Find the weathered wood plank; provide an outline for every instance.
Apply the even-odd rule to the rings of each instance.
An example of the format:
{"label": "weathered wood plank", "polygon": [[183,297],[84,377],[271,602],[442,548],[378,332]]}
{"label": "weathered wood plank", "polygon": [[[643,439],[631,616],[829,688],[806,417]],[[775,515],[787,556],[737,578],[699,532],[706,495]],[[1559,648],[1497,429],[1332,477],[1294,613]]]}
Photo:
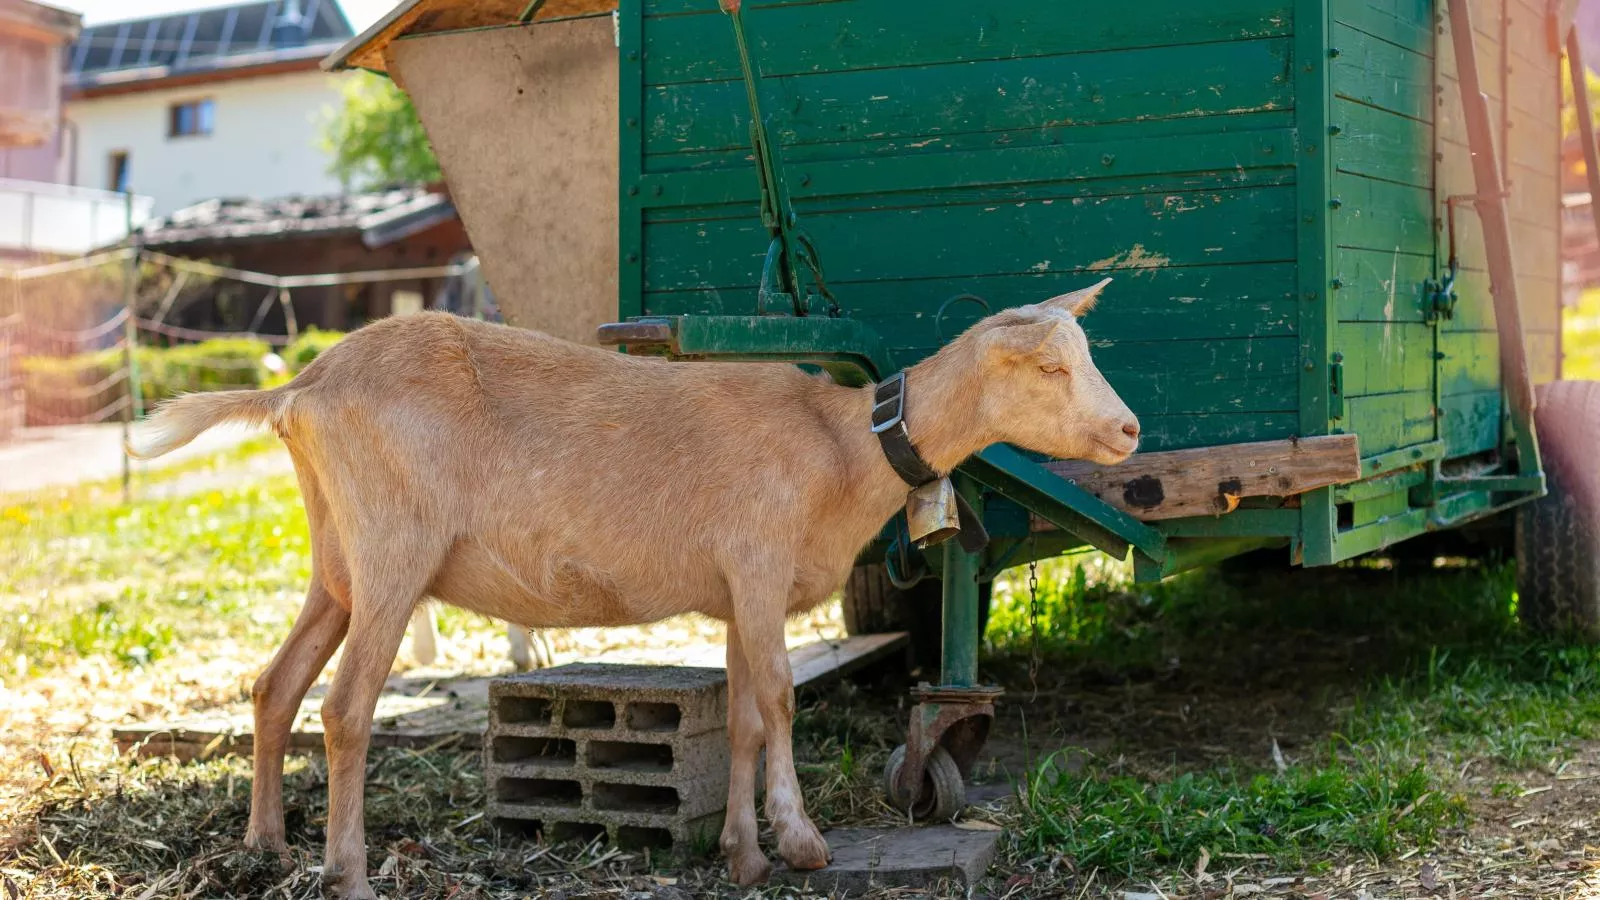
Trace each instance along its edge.
{"label": "weathered wood plank", "polygon": [[1147,521],[1229,513],[1242,496],[1289,496],[1361,477],[1358,443],[1356,435],[1333,435],[1296,439],[1198,448],[1160,453],[1137,454],[1119,466],[1109,467],[1078,461],[1058,461],[1046,465],[1058,475],[1068,478],[1109,504]]}
{"label": "weathered wood plank", "polygon": [[[912,15],[898,3],[855,3],[846,15],[820,10],[817,4],[765,6],[746,18],[745,30],[766,77],[882,68],[887,60],[897,66],[938,65],[1282,36],[1290,34],[1291,4],[1285,0],[1215,0],[1199,5],[1190,0],[1153,0],[1135,17],[1118,7],[1069,4],[976,4],[963,0],[921,0]],[[658,17],[662,4],[646,4],[644,72],[646,84],[740,79],[730,26],[713,4],[690,2],[692,14]]]}
{"label": "weathered wood plank", "polygon": [[[487,721],[489,678],[434,679],[394,676],[387,683],[373,719],[372,746],[420,748],[438,745],[461,749],[478,749]],[[119,752],[144,757],[173,756],[186,761],[228,755],[248,756],[252,753],[253,719],[246,703],[211,714],[172,721],[147,723],[112,729]],[[905,631],[817,641],[789,650],[795,688],[816,684],[845,675],[905,649],[909,639]],[[292,727],[289,745],[294,753],[321,753],[325,744],[319,710],[326,687],[318,687],[303,702]],[[717,667],[722,657],[720,648],[706,648],[704,652],[689,655],[682,663]]]}
{"label": "weathered wood plank", "polygon": [[[1048,123],[1077,125],[1283,109],[1291,104],[1288,38],[1268,39],[1096,53],[1092,69],[1074,55],[764,79],[763,94],[773,108],[790,111],[771,123],[772,138],[786,145],[845,143],[888,138],[1035,129]],[[739,81],[646,87],[643,122],[646,154],[743,148],[749,141],[746,91]],[[1049,110],[1050,122],[1040,121],[1041,110]]]}

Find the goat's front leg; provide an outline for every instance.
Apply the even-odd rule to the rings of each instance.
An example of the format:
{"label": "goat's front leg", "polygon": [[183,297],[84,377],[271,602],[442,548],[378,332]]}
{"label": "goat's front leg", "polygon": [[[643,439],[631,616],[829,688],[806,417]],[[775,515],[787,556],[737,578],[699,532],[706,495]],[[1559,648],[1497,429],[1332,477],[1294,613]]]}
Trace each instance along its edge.
{"label": "goat's front leg", "polygon": [[364,830],[364,773],[375,706],[404,636],[408,617],[421,597],[433,570],[419,559],[395,553],[378,560],[352,560],[352,607],[350,625],[344,653],[322,708],[329,781],[329,807],[323,880],[348,900],[376,900],[367,881]]}
{"label": "goat's front leg", "polygon": [[282,851],[287,847],[282,805],[282,769],[290,731],[305,694],[344,637],[350,615],[332,598],[319,571],[314,577],[301,612],[283,645],[254,685],[252,692],[255,718],[252,799],[246,845],[256,849]]}
{"label": "goat's front leg", "polygon": [[731,754],[730,777],[726,819],[720,842],[722,850],[729,862],[731,880],[742,887],[766,881],[770,874],[771,867],[759,845],[759,831],[755,806],[756,774],[761,750],[765,740],[761,715],[751,688],[752,677],[740,643],[737,625],[730,622],[727,633],[726,660],[728,679],[728,732]]}
{"label": "goat's front leg", "polygon": [[795,870],[810,870],[826,866],[831,858],[825,841],[805,813],[793,759],[792,732],[794,701],[792,674],[785,643],[784,628],[789,595],[793,582],[793,566],[760,566],[745,585],[733,578],[735,626],[747,668],[751,691],[763,722],[766,752],[766,813],[777,835],[779,855]]}

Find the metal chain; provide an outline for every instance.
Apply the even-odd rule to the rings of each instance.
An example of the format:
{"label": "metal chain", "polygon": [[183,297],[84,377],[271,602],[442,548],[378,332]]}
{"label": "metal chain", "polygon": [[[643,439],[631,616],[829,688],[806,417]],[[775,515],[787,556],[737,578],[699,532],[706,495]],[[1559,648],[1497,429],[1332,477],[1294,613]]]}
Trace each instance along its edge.
{"label": "metal chain", "polygon": [[1028,585],[1030,596],[1031,653],[1029,663],[1029,674],[1034,700],[1038,692],[1037,677],[1040,666],[1039,635],[1039,611],[1038,588],[1037,561],[1033,560],[1029,562],[1029,572]]}

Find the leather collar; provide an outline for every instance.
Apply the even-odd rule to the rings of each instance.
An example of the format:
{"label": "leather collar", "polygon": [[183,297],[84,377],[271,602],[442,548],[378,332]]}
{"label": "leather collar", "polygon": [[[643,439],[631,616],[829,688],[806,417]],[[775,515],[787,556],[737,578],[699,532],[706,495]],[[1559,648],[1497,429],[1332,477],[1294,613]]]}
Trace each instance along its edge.
{"label": "leather collar", "polygon": [[905,408],[906,376],[903,370],[876,385],[872,415],[872,430],[877,436],[886,459],[897,474],[907,485],[914,488],[939,480],[944,474],[937,472],[920,454],[911,441],[904,416]]}

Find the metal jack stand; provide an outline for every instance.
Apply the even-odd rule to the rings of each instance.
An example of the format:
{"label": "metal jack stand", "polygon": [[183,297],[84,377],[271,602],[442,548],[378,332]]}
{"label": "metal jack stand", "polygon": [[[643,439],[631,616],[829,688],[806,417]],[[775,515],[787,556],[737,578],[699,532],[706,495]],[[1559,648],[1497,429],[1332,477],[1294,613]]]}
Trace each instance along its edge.
{"label": "metal jack stand", "polygon": [[[978,617],[978,579],[982,555],[966,553],[954,539],[944,543],[943,578],[943,637],[940,685],[920,684],[912,693],[914,701],[906,744],[895,749],[885,769],[885,792],[891,804],[918,820],[937,821],[950,819],[966,806],[965,781],[985,744],[993,722],[995,701],[1004,693],[1000,687],[977,685]],[[952,476],[957,490],[981,516],[981,495],[975,482],[962,475]]]}

